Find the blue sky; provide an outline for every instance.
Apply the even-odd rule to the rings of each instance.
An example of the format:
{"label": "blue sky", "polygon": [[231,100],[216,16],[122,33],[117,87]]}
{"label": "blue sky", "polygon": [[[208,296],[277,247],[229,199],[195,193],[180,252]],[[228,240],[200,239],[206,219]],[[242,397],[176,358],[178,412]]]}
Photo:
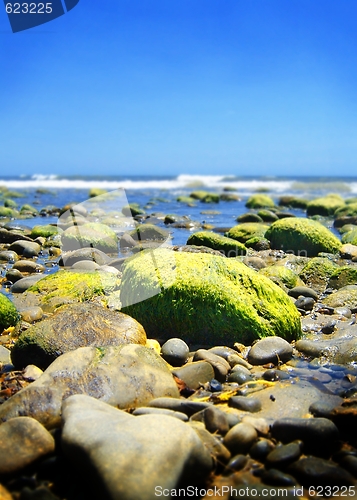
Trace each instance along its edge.
{"label": "blue sky", "polygon": [[79,4],[67,14],[49,23],[14,35],[4,10],[0,15],[0,175],[41,174],[174,175],[180,174],[295,175],[357,175],[357,1],[351,0],[183,0],[80,0]]}

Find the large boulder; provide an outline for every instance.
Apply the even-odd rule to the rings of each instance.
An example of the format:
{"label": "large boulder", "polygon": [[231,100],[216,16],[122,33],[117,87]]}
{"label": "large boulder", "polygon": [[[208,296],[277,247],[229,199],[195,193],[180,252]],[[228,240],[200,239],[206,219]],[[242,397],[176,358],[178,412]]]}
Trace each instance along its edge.
{"label": "large boulder", "polygon": [[165,362],[154,350],[141,345],[129,344],[130,345],[99,347],[84,347],[64,354],[54,361],[37,380],[14,395],[0,406],[0,422],[19,416],[28,416],[37,420],[47,428],[52,428],[60,425],[62,401],[74,394],[85,394],[122,409],[144,406],[153,399],[160,397],[179,397],[177,386],[170,371]]}
{"label": "large boulder", "polygon": [[302,218],[284,218],[273,223],[264,235],[270,242],[272,248],[281,250],[290,253],[312,257],[317,256],[319,252],[337,253],[341,246],[340,240],[328,229],[320,223],[314,220]]}
{"label": "large boulder", "polygon": [[47,368],[58,356],[81,347],[92,346],[99,347],[108,345],[137,344],[146,345],[146,335],[142,326],[134,319],[122,313],[111,311],[99,305],[86,303],[87,304],[74,304],[61,307],[54,315],[32,326],[22,333],[11,351],[12,362],[16,368],[21,369],[30,364],[34,364],[42,369]]}
{"label": "large boulder", "polygon": [[183,481],[187,482],[198,476],[203,477],[210,472],[213,465],[213,459],[193,428],[179,420],[167,415],[150,415],[134,416],[109,406],[104,403],[82,395],[70,397],[63,405],[63,416],[64,424],[62,438],[62,445],[64,453],[74,466],[84,470],[98,498],[112,500],[151,500],[165,492],[174,489]]}
{"label": "large boulder", "polygon": [[299,337],[301,333],[299,316],[297,310],[285,293],[269,279],[260,275],[235,259],[227,259],[210,254],[175,252],[165,249],[157,249],[153,252],[144,252],[136,257],[127,260],[124,267],[121,290],[122,310],[136,319],[143,325],[148,335],[162,338],[179,337],[188,342],[203,344],[232,343],[236,341],[249,343],[259,338],[274,335],[278,335],[289,341]]}
{"label": "large boulder", "polygon": [[17,324],[20,318],[18,311],[14,305],[4,294],[0,293],[0,334],[4,330],[8,328]]}
{"label": "large boulder", "polygon": [[188,238],[187,243],[189,245],[203,246],[217,250],[221,252],[228,257],[235,257],[239,255],[246,255],[246,248],[243,244],[238,241],[224,236],[220,234],[209,231],[200,231],[193,234]]}
{"label": "large boulder", "polygon": [[334,214],[338,210],[345,206],[344,201],[340,195],[330,194],[323,197],[317,198],[311,201],[307,205],[307,215],[310,216],[317,215],[326,216],[330,216]]}

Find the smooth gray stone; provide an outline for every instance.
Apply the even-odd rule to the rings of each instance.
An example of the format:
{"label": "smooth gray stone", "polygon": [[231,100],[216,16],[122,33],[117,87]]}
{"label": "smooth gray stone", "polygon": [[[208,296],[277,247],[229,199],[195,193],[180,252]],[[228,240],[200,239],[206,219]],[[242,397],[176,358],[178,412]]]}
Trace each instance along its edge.
{"label": "smooth gray stone", "polygon": [[241,370],[233,370],[229,375],[227,381],[237,383],[241,385],[254,379],[253,378],[253,377],[249,372],[247,373]]}
{"label": "smooth gray stone", "polygon": [[253,365],[263,365],[269,363],[273,363],[277,365],[280,361],[285,362],[291,359],[293,353],[293,349],[291,345],[285,340],[280,337],[267,337],[260,340],[253,345],[249,351],[248,356],[248,361]]}
{"label": "smooth gray stone", "polygon": [[163,408],[146,407],[142,407],[134,410],[132,414],[136,416],[144,415],[148,414],[161,415],[171,416],[172,417],[177,418],[185,422],[189,421],[188,420],[188,416],[184,413],[167,409]]}
{"label": "smooth gray stone", "polygon": [[305,487],[344,486],[355,486],[356,483],[354,477],[348,472],[334,463],[320,458],[312,457],[307,457],[299,460],[290,465],[287,469],[287,472],[295,477],[301,485]]}
{"label": "smooth gray stone", "polygon": [[298,286],[293,288],[288,291],[288,295],[293,297],[297,299],[301,296],[313,298],[316,302],[318,299],[318,294],[311,288],[303,286]]}
{"label": "smooth gray stone", "polygon": [[331,402],[318,401],[313,403],[312,403],[309,408],[309,412],[315,417],[329,418],[330,415],[332,410],[337,406]]}
{"label": "smooth gray stone", "polygon": [[4,251],[0,251],[0,262],[16,262],[18,259],[19,258],[16,252],[12,251],[2,250]]}
{"label": "smooth gray stone", "polygon": [[300,457],[301,453],[301,448],[298,443],[294,442],[284,445],[278,446],[267,455],[266,460],[266,467],[270,467],[279,469],[285,467],[295,461]]}
{"label": "smooth gray stone", "polygon": [[256,440],[257,440],[258,434],[252,425],[245,423],[239,423],[231,428],[225,436],[223,442],[224,445],[234,454],[247,453]]}
{"label": "smooth gray stone", "polygon": [[87,247],[73,251],[65,252],[62,256],[59,263],[60,265],[71,266],[79,261],[86,260],[90,260],[96,262],[99,266],[108,264],[111,260],[109,256],[105,253],[98,249]]}
{"label": "smooth gray stone", "polygon": [[100,265],[93,261],[94,260],[88,260],[84,259],[76,262],[71,266],[72,269],[76,269],[93,270],[100,269]]}
{"label": "smooth gray stone", "polygon": [[66,456],[75,466],[83,469],[87,478],[93,482],[94,491],[98,491],[98,498],[105,500],[154,500],[156,488],[167,489],[175,488],[182,479],[188,480],[194,474],[204,477],[211,470],[213,463],[211,456],[194,430],[188,425],[175,418],[163,415],[146,415],[135,417],[87,396],[79,395],[68,398],[63,405],[63,420],[62,447]]}
{"label": "smooth gray stone", "polygon": [[189,348],[187,344],[182,339],[176,338],[171,338],[162,345],[161,350],[161,354],[164,359],[170,364],[175,367],[181,366],[187,362],[189,355]]}
{"label": "smooth gray stone", "polygon": [[32,260],[19,260],[14,264],[12,269],[16,269],[22,273],[30,273],[43,272],[45,269],[45,267]]}
{"label": "smooth gray stone", "polygon": [[170,410],[184,413],[189,416],[191,416],[213,405],[207,402],[201,402],[191,401],[187,399],[183,399],[168,397],[160,397],[150,401],[148,404],[148,407],[163,408],[170,409]]}
{"label": "smooth gray stone", "polygon": [[339,432],[336,426],[332,421],[325,418],[314,418],[310,419],[300,418],[286,418],[277,420],[273,424],[271,430],[273,437],[285,443],[297,440],[302,440],[304,444],[304,453],[312,452],[318,456],[324,455],[328,451],[333,450],[339,438]]}
{"label": "smooth gray stone", "polygon": [[22,416],[10,420],[0,425],[0,475],[10,474],[20,470],[44,456],[54,451],[55,445],[54,438],[42,425],[32,418]]}
{"label": "smooth gray stone", "polygon": [[41,246],[37,243],[33,241],[29,241],[22,239],[16,241],[10,245],[9,250],[11,251],[15,251],[18,255],[22,255],[24,257],[29,258],[33,257],[38,256],[41,250]]}
{"label": "smooth gray stone", "polygon": [[187,387],[195,390],[199,388],[204,384],[215,378],[214,370],[212,366],[209,362],[205,361],[198,361],[189,363],[172,371],[173,375],[184,381]]}
{"label": "smooth gray stone", "polygon": [[14,283],[18,281],[23,278],[24,278],[24,276],[19,270],[11,268],[6,274],[6,279]]}
{"label": "smooth gray stone", "polygon": [[45,275],[43,274],[34,274],[34,275],[23,278],[17,281],[12,285],[11,290],[12,293],[22,293],[35,284],[41,279],[45,277]]}
{"label": "smooth gray stone", "polygon": [[238,396],[234,396],[229,399],[229,406],[230,406],[239,410],[246,411],[251,413],[255,413],[260,411],[262,407],[260,400],[257,399],[253,397]]}
{"label": "smooth gray stone", "polygon": [[220,382],[225,382],[228,373],[230,369],[230,365],[224,358],[209,351],[204,349],[198,349],[194,355],[193,362],[202,360],[207,362],[211,364],[214,370],[215,378]]}

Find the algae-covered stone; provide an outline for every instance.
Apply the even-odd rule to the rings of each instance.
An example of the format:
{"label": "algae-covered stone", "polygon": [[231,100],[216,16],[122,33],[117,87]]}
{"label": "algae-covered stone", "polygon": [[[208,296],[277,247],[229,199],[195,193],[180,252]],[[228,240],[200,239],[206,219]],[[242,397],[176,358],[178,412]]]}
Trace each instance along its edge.
{"label": "algae-covered stone", "polygon": [[0,205],[0,218],[15,218],[18,214],[19,213],[15,210],[11,208],[7,207],[1,207]]}
{"label": "algae-covered stone", "polygon": [[204,345],[239,341],[248,344],[258,338],[274,335],[278,335],[288,340],[298,338],[301,333],[299,316],[295,307],[285,293],[267,278],[260,275],[235,259],[225,259],[214,255],[178,252],[158,248],[154,253],[154,260],[150,252],[144,252],[135,258],[126,260],[124,267],[121,290],[122,310],[136,319],[142,324],[149,336],[164,338],[177,337],[186,341]]}
{"label": "algae-covered stone", "polygon": [[351,267],[353,266],[343,266],[336,269],[330,277],[328,284],[329,288],[339,289],[344,287],[348,285],[353,285],[357,284],[357,266]]}
{"label": "algae-covered stone", "polygon": [[318,292],[322,292],[326,289],[327,285],[329,279],[338,268],[338,265],[329,259],[325,257],[315,257],[310,259],[306,264],[301,270],[299,274],[300,278],[304,281],[305,284]]}
{"label": "algae-covered stone", "polygon": [[293,196],[281,196],[279,200],[278,204],[279,206],[283,206],[305,210],[309,202],[309,200]]}
{"label": "algae-covered stone", "polygon": [[20,213],[23,214],[37,214],[38,212],[38,210],[33,206],[29,204],[24,204],[20,209]]}
{"label": "algae-covered stone", "polygon": [[67,270],[62,270],[47,276],[39,281],[25,292],[26,295],[32,294],[36,294],[42,307],[48,310],[50,310],[69,302],[83,302],[91,299],[97,296],[101,296],[112,292],[119,287],[120,281],[115,274],[98,271],[92,272],[78,272]]}
{"label": "algae-covered stone", "polygon": [[277,220],[279,218],[273,211],[265,209],[261,209],[263,210],[259,210],[257,214],[264,222],[273,222]]}
{"label": "algae-covered stone", "polygon": [[264,238],[266,232],[269,228],[269,226],[264,224],[251,222],[242,223],[237,225],[233,227],[227,232],[226,236],[241,242],[244,243],[250,239],[255,237]]}
{"label": "algae-covered stone", "polygon": [[334,216],[335,218],[346,217],[352,217],[357,216],[357,201],[353,203],[347,204],[339,208],[335,211]]}
{"label": "algae-covered stone", "polygon": [[138,203],[130,203],[122,208],[122,214],[129,217],[134,217],[138,215],[142,215],[145,214],[145,210],[142,209]]}
{"label": "algae-covered stone", "polygon": [[270,240],[271,248],[282,250],[286,252],[313,257],[322,252],[333,253],[337,253],[341,246],[340,240],[328,229],[317,221],[303,218],[287,218],[275,221],[266,232],[265,237]]}
{"label": "algae-covered stone", "polygon": [[355,245],[357,245],[357,228],[355,229],[353,229],[343,234],[342,238],[341,239],[342,243],[349,243]]}
{"label": "algae-covered stone", "polygon": [[194,198],[190,196],[181,196],[177,197],[176,201],[180,203],[185,203],[189,205],[194,205],[197,200]]}
{"label": "algae-covered stone", "polygon": [[103,224],[97,223],[87,223],[80,226],[72,226],[65,230],[61,237],[63,248],[67,251],[79,249],[85,247],[91,247],[107,252],[111,252],[113,253],[118,251],[118,239],[116,233],[109,227]]}
{"label": "algae-covered stone", "polygon": [[52,316],[32,326],[20,335],[11,352],[12,362],[16,368],[21,369],[31,363],[44,369],[60,355],[81,347],[92,346],[99,347],[108,345],[137,344],[146,345],[146,334],[141,325],[134,319],[122,313],[111,311],[99,305],[88,304],[73,304],[62,307]]}
{"label": "algae-covered stone", "polygon": [[0,292],[0,334],[4,330],[17,324],[20,318],[19,314],[16,308],[12,302],[4,295]]}
{"label": "algae-covered stone", "polygon": [[273,265],[259,270],[259,273],[269,278],[277,284],[285,286],[290,289],[296,286],[304,285],[303,283],[295,272],[288,268],[283,265]]}
{"label": "algae-covered stone", "polygon": [[62,401],[75,394],[86,394],[118,408],[132,408],[144,406],[152,400],[159,397],[179,397],[177,386],[165,361],[153,350],[144,346],[135,344],[128,345],[97,347],[83,347],[59,356],[44,372],[37,380],[18,392],[0,406],[0,421],[6,421],[14,417],[27,416],[34,418],[48,428],[52,428],[61,425],[61,411]]}
{"label": "algae-covered stone", "polygon": [[107,194],[108,191],[106,189],[98,188],[91,188],[89,191],[89,197],[91,198]]}
{"label": "algae-covered stone", "polygon": [[226,256],[231,257],[235,257],[239,255],[246,255],[246,248],[243,244],[238,241],[224,236],[217,233],[206,231],[201,231],[191,235],[188,239],[187,242],[188,245],[204,246],[216,250],[222,251]]}
{"label": "algae-covered stone", "polygon": [[357,309],[357,286],[353,285],[348,285],[331,294],[324,298],[322,302],[327,305],[334,308],[341,307],[345,306],[351,309]]}
{"label": "algae-covered stone", "polygon": [[307,208],[307,215],[312,216],[317,215],[328,216],[332,215],[340,208],[346,206],[340,195],[331,194],[326,196],[314,199],[308,203]]}
{"label": "algae-covered stone", "polygon": [[130,235],[135,241],[148,240],[164,242],[170,238],[170,233],[166,230],[159,227],[153,224],[142,224],[137,226],[134,230],[129,233]]}
{"label": "algae-covered stone", "polygon": [[30,236],[34,239],[38,237],[45,237],[45,238],[56,235],[63,232],[59,227],[54,226],[47,224],[49,225],[42,225],[44,226],[38,225],[34,226],[32,229]]}
{"label": "algae-covered stone", "polygon": [[258,209],[259,208],[271,208],[275,206],[273,199],[269,196],[265,194],[253,194],[247,201],[245,205],[248,208]]}
{"label": "algae-covered stone", "polygon": [[192,198],[198,200],[205,203],[218,203],[220,199],[219,195],[215,193],[204,191],[195,191],[190,194],[191,199]]}

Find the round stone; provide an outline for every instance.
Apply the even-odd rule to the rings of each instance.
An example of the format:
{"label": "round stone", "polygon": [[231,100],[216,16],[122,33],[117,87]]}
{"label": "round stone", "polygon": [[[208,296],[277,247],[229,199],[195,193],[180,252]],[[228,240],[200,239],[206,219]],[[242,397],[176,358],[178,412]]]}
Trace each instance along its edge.
{"label": "round stone", "polygon": [[260,411],[262,406],[260,400],[256,398],[251,397],[239,396],[234,396],[229,399],[229,406],[240,410],[245,411],[252,413],[254,413]]}
{"label": "round stone", "polygon": [[257,432],[252,425],[245,423],[239,423],[231,428],[225,436],[223,442],[223,443],[231,452],[236,454],[247,453],[253,444],[256,440],[258,436]]}
{"label": "round stone", "polygon": [[266,337],[255,343],[251,348],[248,354],[248,361],[253,365],[263,365],[268,363],[272,363],[278,365],[280,361],[285,362],[291,359],[293,352],[292,346],[285,340],[280,337]]}
{"label": "round stone", "polygon": [[188,358],[189,354],[189,348],[187,344],[182,340],[178,338],[171,338],[163,344],[161,350],[161,354],[164,359],[171,365],[176,367],[185,364]]}
{"label": "round stone", "polygon": [[301,454],[301,450],[299,444],[293,442],[285,445],[277,446],[274,450],[270,452],[266,458],[266,467],[271,467],[280,469],[290,464],[299,458]]}
{"label": "round stone", "polygon": [[253,445],[249,451],[250,456],[255,460],[264,461],[265,459],[269,454],[269,453],[273,451],[275,447],[274,443],[271,440],[263,438],[261,439],[255,443]]}

